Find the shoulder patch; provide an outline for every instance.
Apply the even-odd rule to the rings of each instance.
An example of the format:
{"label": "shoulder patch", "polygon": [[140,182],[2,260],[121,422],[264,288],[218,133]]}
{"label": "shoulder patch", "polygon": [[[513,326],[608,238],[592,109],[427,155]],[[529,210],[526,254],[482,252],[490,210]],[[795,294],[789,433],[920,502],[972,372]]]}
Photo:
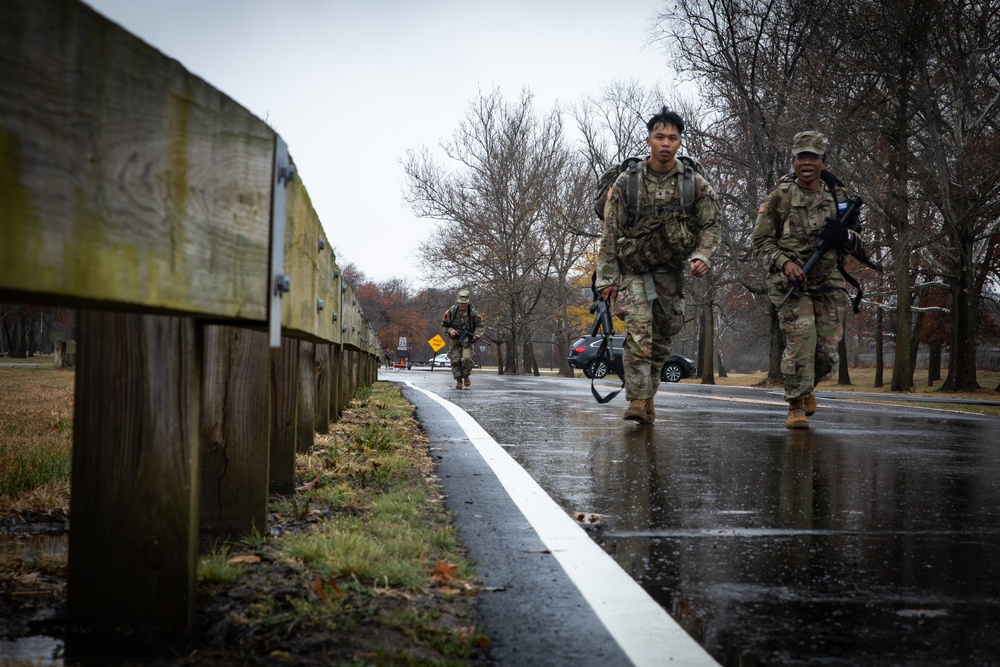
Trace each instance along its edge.
{"label": "shoulder patch", "polygon": [[767,204],[767,200],[765,200],[761,202],[758,213],[760,214],[766,212]]}

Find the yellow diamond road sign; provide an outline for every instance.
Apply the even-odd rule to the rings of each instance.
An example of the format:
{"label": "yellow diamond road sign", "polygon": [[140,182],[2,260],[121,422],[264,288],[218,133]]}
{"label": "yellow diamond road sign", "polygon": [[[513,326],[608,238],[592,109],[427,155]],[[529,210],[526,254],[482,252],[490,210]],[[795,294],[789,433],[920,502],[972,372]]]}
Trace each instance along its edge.
{"label": "yellow diamond road sign", "polygon": [[439,334],[431,338],[428,342],[432,349],[436,352],[443,348],[446,344],[443,338]]}

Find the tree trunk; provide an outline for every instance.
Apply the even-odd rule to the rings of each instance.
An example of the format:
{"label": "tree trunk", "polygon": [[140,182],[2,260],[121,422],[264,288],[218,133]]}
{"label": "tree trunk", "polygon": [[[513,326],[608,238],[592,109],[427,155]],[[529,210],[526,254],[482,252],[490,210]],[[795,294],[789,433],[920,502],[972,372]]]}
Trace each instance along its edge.
{"label": "tree trunk", "polygon": [[536,358],[534,351],[533,342],[530,336],[526,333],[524,337],[523,349],[524,373],[526,375],[530,374],[536,377],[540,375]]}
{"label": "tree trunk", "polygon": [[848,355],[847,352],[846,337],[842,337],[838,345],[838,354],[839,358],[838,371],[838,385],[850,386],[852,384],[849,373]]}
{"label": "tree trunk", "polygon": [[776,309],[774,305],[769,302],[770,326],[769,353],[769,360],[768,373],[766,378],[761,384],[761,386],[768,387],[779,387],[783,386],[783,377],[780,367],[781,359],[784,349],[784,338],[780,327]]}
{"label": "tree trunk", "polygon": [[34,357],[37,351],[36,326],[36,320],[25,315],[26,335],[26,341],[27,357]]}
{"label": "tree trunk", "polygon": [[875,369],[874,388],[880,388],[884,386],[884,309],[879,307],[876,313],[876,328],[875,351]]}
{"label": "tree trunk", "polygon": [[23,310],[23,306],[15,306],[9,319],[10,323],[9,354],[10,358],[26,358],[27,354],[25,343],[25,319]]}
{"label": "tree trunk", "polygon": [[701,342],[699,354],[699,362],[702,366],[701,373],[701,384],[715,385],[715,381],[713,360],[714,356],[714,315],[713,304],[710,299],[702,308],[701,317],[702,324],[701,329]]}
{"label": "tree trunk", "polygon": [[980,388],[977,378],[976,359],[976,341],[979,294],[973,283],[973,243],[962,240],[959,247],[962,254],[962,264],[957,278],[952,286],[952,331],[948,374],[940,390],[945,391],[974,391]]}
{"label": "tree trunk", "polygon": [[941,378],[940,372],[941,368],[942,350],[942,345],[939,343],[931,343],[929,346],[928,371],[928,387],[932,387],[935,381]]}
{"label": "tree trunk", "polygon": [[723,356],[721,350],[716,345],[716,357],[718,365],[718,377],[728,377],[727,371],[724,362]]}

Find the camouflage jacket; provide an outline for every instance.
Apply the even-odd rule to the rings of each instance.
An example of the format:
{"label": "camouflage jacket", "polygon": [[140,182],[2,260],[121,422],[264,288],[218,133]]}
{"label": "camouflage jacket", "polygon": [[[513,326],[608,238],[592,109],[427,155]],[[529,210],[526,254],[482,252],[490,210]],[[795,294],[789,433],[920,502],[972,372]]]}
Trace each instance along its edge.
{"label": "camouflage jacket", "polygon": [[[824,184],[820,191],[813,193],[800,189],[792,176],[785,176],[761,204],[753,233],[753,249],[758,260],[771,275],[769,282],[782,289],[787,289],[788,282],[783,273],[783,265],[790,260],[803,267],[820,242],[819,231],[827,222],[827,218],[838,216],[838,205],[845,208],[849,195],[843,187],[836,187],[836,203],[830,187]],[[821,258],[808,275],[810,286],[829,285],[846,288],[846,282],[837,267],[839,252],[829,251]],[[850,230],[850,240],[841,253],[850,255],[860,249],[860,238],[856,231]]]}
{"label": "camouflage jacket", "polygon": [[598,260],[596,285],[598,289],[617,284],[620,275],[650,272],[670,272],[683,270],[685,261],[700,259],[711,267],[710,260],[717,248],[721,237],[720,216],[713,187],[699,174],[694,172],[694,218],[680,210],[680,195],[678,191],[678,176],[682,167],[679,159],[669,173],[654,172],[645,160],[641,165],[640,210],[634,223],[628,224],[626,187],[628,176],[624,171],[609,190]]}
{"label": "camouflage jacket", "polygon": [[481,337],[484,332],[481,316],[475,308],[470,304],[465,313],[462,313],[457,304],[453,304],[451,307],[444,315],[442,323],[442,337],[451,343],[456,343],[460,341],[450,338],[449,329],[453,327],[462,328],[472,333],[475,338]]}

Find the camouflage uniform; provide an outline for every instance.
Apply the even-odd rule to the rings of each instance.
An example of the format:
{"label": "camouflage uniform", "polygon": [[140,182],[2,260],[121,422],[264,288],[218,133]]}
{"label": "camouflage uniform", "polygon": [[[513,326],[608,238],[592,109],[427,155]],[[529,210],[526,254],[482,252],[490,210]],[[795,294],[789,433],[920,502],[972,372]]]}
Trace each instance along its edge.
{"label": "camouflage uniform", "polygon": [[699,173],[694,172],[695,220],[680,210],[662,212],[658,215],[643,215],[642,211],[671,207],[679,210],[678,175],[684,167],[678,158],[670,172],[664,173],[654,172],[644,160],[640,170],[640,211],[634,224],[628,225],[626,188],[629,174],[623,172],[608,191],[597,271],[596,288],[600,290],[610,285],[618,285],[617,314],[625,320],[626,330],[623,355],[626,397],[629,401],[649,399],[655,395],[660,382],[660,371],[671,351],[671,336],[679,332],[684,326],[683,280],[689,261],[699,259],[708,265],[720,241],[719,211],[711,185]]}
{"label": "camouflage uniform", "polygon": [[[442,326],[442,337],[451,344],[447,352],[451,365],[452,375],[457,382],[466,379],[466,387],[474,365],[472,340],[463,345],[461,337],[452,338],[448,329],[455,327],[460,327],[472,332],[474,340],[480,338],[484,331],[481,316],[469,302],[469,291],[464,289],[459,291],[458,300],[444,315]],[[462,303],[469,304],[464,313],[460,307]]]}
{"label": "camouflage uniform", "polygon": [[[813,393],[816,380],[826,375],[839,363],[838,347],[844,333],[844,321],[849,299],[846,281],[838,269],[838,251],[830,249],[810,271],[805,289],[796,289],[778,313],[779,324],[785,338],[785,347],[781,362],[785,401],[809,397]],[[789,260],[803,266],[820,242],[819,230],[846,205],[849,195],[842,187],[836,187],[836,201],[830,187],[824,183],[819,191],[802,190],[792,176],[785,176],[761,205],[753,232],[753,248],[758,259],[768,272],[768,295],[776,307],[792,286],[782,269]],[[860,249],[860,237],[852,230],[841,253],[850,254]],[[822,138],[821,149],[825,150],[825,137],[812,132]]]}

